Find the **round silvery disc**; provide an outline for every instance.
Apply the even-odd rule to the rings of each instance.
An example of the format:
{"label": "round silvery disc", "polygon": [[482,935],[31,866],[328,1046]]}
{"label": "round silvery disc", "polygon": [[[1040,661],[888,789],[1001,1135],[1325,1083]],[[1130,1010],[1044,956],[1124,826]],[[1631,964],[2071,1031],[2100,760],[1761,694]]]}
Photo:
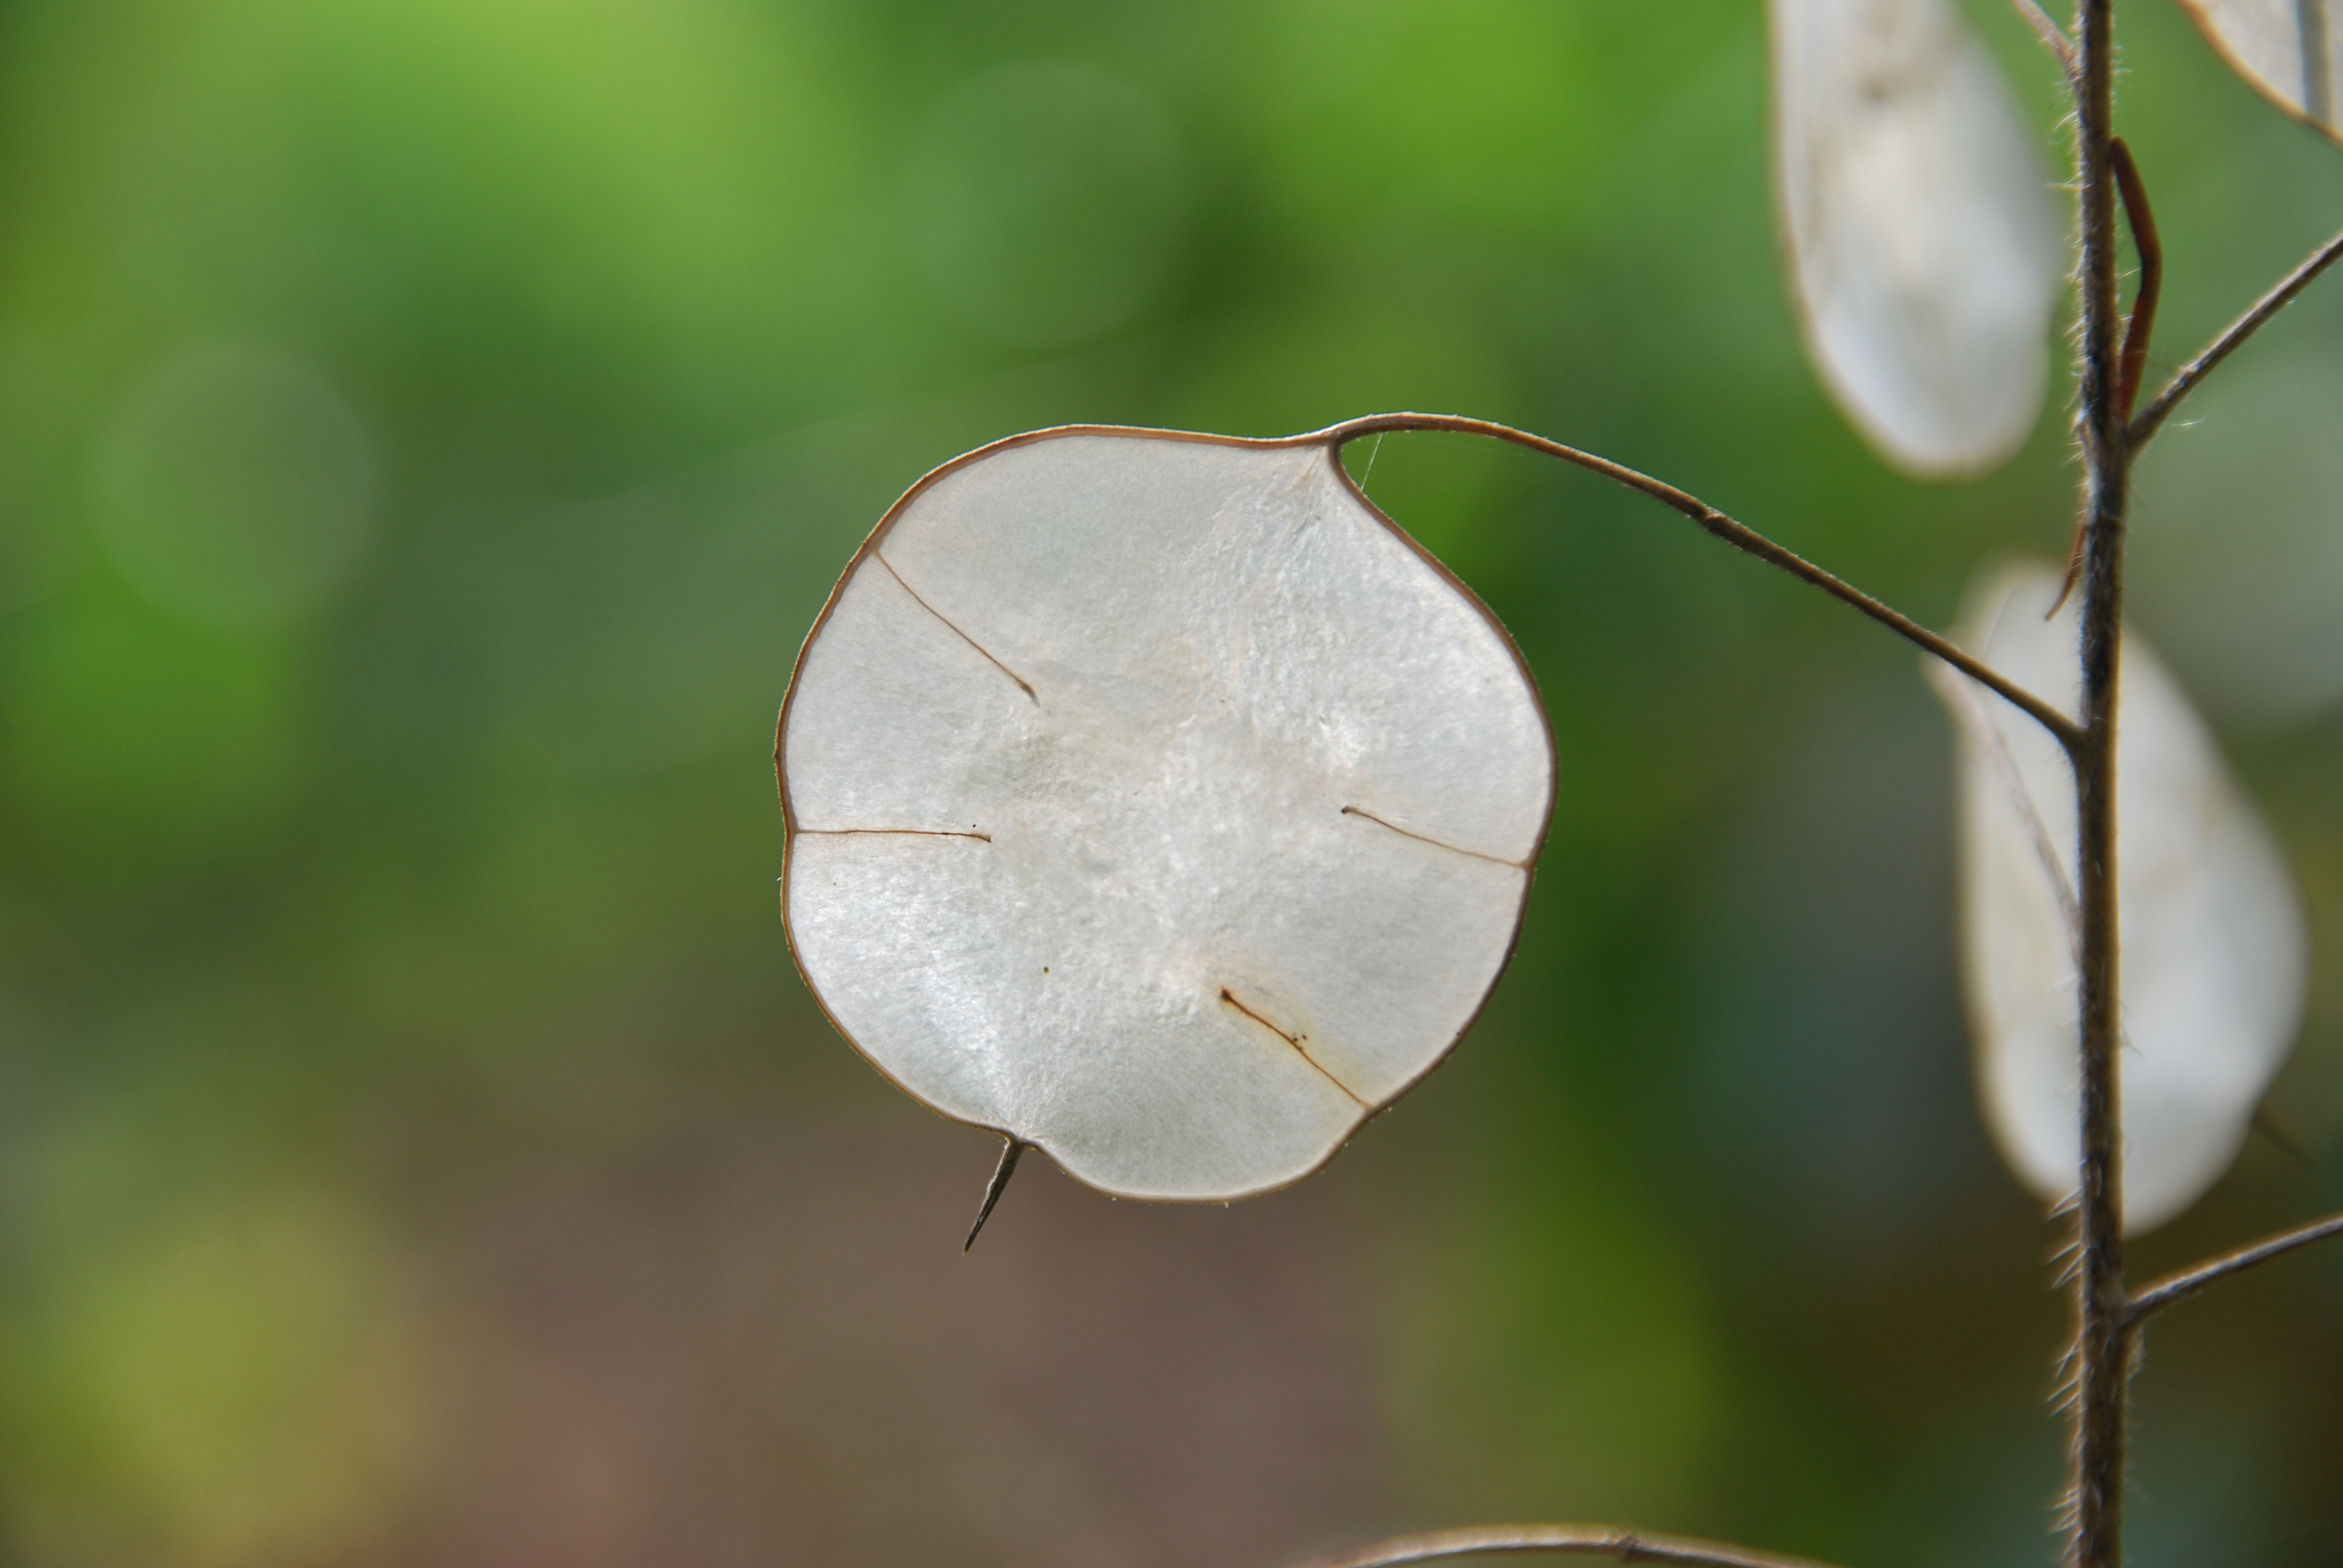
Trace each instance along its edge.
{"label": "round silvery disc", "polygon": [[1159,1199],[1231,1199],[1299,1179],[1442,1058],[1483,1004],[1511,950],[1551,805],[1554,759],[1544,714],[1520,655],[1489,611],[1360,495],[1325,437],[1253,442],[1137,430],[1073,428],[1011,438],[937,469],[896,505],[851,562],[804,648],[781,715],[778,754],[789,839],[783,917],[802,972],[838,1028],[900,1086],[941,1111],[1045,1148],[1069,1172],[1110,1192]]}

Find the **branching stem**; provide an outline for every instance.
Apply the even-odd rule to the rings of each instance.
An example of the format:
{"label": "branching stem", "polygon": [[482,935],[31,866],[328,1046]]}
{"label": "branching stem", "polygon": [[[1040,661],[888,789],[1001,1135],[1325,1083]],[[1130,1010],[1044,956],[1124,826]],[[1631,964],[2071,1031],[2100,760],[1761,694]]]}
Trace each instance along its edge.
{"label": "branching stem", "polygon": [[2343,1235],[2343,1215],[2337,1215],[2241,1248],[2189,1269],[2158,1280],[2132,1298],[2126,1317],[2126,1329],[2135,1329],[2156,1312],[2193,1296],[2211,1285],[2280,1256],[2328,1238]]}
{"label": "branching stem", "polygon": [[[2160,297],[2163,265],[2160,239],[2145,187],[2126,142],[2115,136],[2108,143],[2109,164],[2140,261],[2140,271],[2132,309],[2125,323],[2116,387],[2117,419],[2129,422],[2142,378]],[[2077,518],[2065,579],[2048,614],[2054,617],[2074,589],[2084,564],[2087,513]]]}
{"label": "branching stem", "polygon": [[2046,728],[2071,753],[2082,739],[2081,728],[2048,702],[2016,684],[1943,637],[1677,487],[1613,461],[1508,426],[1463,416],[1393,413],[1354,418],[1316,433],[1336,447],[1366,436],[1404,431],[1464,433],[1505,441],[1580,467],[1657,500],[1685,516],[1713,536],[1818,588],[1863,613],[2001,696]]}
{"label": "branching stem", "polygon": [[1395,1568],[1473,1556],[1538,1553],[1609,1558],[1623,1563],[1677,1564],[1688,1568],[1825,1568],[1815,1562],[1690,1538],[1643,1534],[1613,1527],[1531,1524],[1464,1529],[1395,1538],[1312,1562],[1306,1568]]}
{"label": "branching stem", "polygon": [[2128,438],[2134,451],[2146,444],[2160,428],[2182,399],[2217,366],[2343,256],[2343,233],[2339,233],[2318,249],[2213,340],[2207,347],[2176,374],[2131,423]]}
{"label": "branching stem", "polygon": [[2077,58],[2074,44],[2057,24],[2036,0],[2013,0],[2014,8],[2033,28],[2041,40],[2057,59],[2070,82],[2077,70]]}
{"label": "branching stem", "polygon": [[[2197,383],[2343,255],[2343,233],[2321,247],[2171,378],[2146,408],[2134,415],[2161,281],[2162,254],[2142,180],[2113,129],[2114,0],[2077,0],[2073,34],[2060,30],[2035,0],[2016,3],[2066,67],[2073,96],[2078,217],[2079,414],[2083,480],[2073,581],[2081,587],[2081,711],[2072,719],[1887,607],[1669,484],[1576,449],[1488,421],[1412,413],[1369,417],[1322,432],[1333,443],[1398,430],[1452,430],[1501,439],[1567,461],[1664,503],[1715,536],[1853,606],[2027,712],[2059,739],[2073,764],[2077,808],[2076,879],[2079,1089],[2078,1192],[2072,1205],[2075,1332],[2067,1405],[2072,1422],[2069,1568],[2121,1568],[2128,1391],[2135,1333],[2151,1314],[2221,1280],[2343,1231],[2343,1214],[2238,1250],[2130,1295],[2125,1277],[2121,1124],[2117,734],[2123,613],[2126,519],[2133,457]],[[1583,1527],[1523,1525],[1405,1538],[1323,1561],[1314,1568],[1391,1568],[1468,1555],[1541,1552],[1717,1568],[1789,1568],[1795,1561],[1733,1547]],[[2116,216],[2119,196],[2142,256],[2141,286],[2128,322],[2120,309]]]}

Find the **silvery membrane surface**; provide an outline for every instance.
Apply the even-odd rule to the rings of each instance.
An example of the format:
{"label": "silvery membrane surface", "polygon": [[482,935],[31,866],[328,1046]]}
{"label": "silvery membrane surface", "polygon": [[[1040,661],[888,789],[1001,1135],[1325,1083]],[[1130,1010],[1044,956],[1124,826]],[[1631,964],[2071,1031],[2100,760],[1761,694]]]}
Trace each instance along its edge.
{"label": "silvery membrane surface", "polygon": [[2249,84],[2288,112],[2308,122],[2332,138],[2343,139],[2343,103],[2338,102],[2338,82],[2343,81],[2343,7],[2334,0],[2179,0],[2214,46]]}
{"label": "silvery membrane surface", "polygon": [[899,1085],[944,1112],[1041,1145],[1075,1176],[1111,1192],[1170,1200],[1237,1197],[1302,1176],[1443,1056],[1477,1012],[1510,951],[1551,803],[1552,748],[1535,692],[1510,640],[1486,611],[1355,494],[1327,443],[1252,444],[1139,433],[1071,430],[1001,445],[940,470],[900,504],[850,568],[802,656],[782,720],[782,785],[791,826],[784,914],[803,973],[840,1030]]}
{"label": "silvery membrane surface", "polygon": [[2047,381],[2047,335],[2062,275],[2060,230],[2039,146],[1991,56],[1951,0],[1774,0],[1775,170],[1792,280],[1809,349],[1843,410],[1877,449],[1901,469],[1932,478],[1975,475],[1996,467],[2021,446],[2036,423]]}
{"label": "silvery membrane surface", "polygon": [[[2127,634],[2120,672],[2117,770],[2122,1056],[2119,1066],[2127,1230],[2143,1232],[2183,1211],[2227,1171],[2296,1038],[2307,997],[2308,937],[2299,898],[2282,852],[2178,686],[2143,640]],[[1988,1122],[2007,1160],[2031,1188],[2056,1202],[2076,1191],[2079,1162],[2078,990],[2074,906],[2077,828],[2073,776],[2058,745],[2026,716],[1975,688],[1940,683],[1965,722],[1960,774],[1962,919],[1966,990],[1977,1041],[1977,1076]],[[2073,597],[2052,617],[2061,575],[2043,563],[2016,563],[1982,575],[1966,602],[1958,638],[1996,669],[2071,714],[2079,710],[2079,611]]]}

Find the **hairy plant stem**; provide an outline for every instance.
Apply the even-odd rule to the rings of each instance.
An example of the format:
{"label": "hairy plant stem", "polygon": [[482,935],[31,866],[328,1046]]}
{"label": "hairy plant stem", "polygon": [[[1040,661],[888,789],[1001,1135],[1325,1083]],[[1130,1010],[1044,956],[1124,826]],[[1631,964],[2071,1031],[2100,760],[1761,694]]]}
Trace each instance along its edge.
{"label": "hairy plant stem", "polygon": [[2117,819],[2117,703],[2120,668],[2125,521],[2130,460],[2129,434],[2119,395],[2120,319],[2117,257],[2115,173],[2112,155],[2113,0],[2077,0],[2074,83],[2079,203],[2080,432],[2084,468],[2080,741],[2071,748],[2078,804],[2077,892],[2080,914],[2080,1184],[2074,1208],[2076,1343],[2073,1356],[2070,1561],[2077,1568],[2120,1568],[2125,1473],[2128,1351],[2122,1229]]}

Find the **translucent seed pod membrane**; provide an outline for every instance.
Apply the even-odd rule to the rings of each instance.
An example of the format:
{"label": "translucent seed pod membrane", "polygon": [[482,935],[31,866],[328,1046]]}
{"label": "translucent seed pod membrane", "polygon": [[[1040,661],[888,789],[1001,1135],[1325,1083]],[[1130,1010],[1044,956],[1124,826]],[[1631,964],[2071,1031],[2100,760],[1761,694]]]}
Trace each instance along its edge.
{"label": "translucent seed pod membrane", "polygon": [[1844,412],[1880,454],[1907,474],[1941,479],[1974,477],[1996,467],[2022,445],[2036,423],[2047,381],[2047,339],[2061,273],[2058,226],[2038,148],[1993,61],[1951,0],[1773,0],[1775,163],[1784,241],[1808,351]]}
{"label": "translucent seed pod membrane", "polygon": [[924,478],[888,514],[850,565],[803,650],[781,715],[778,759],[788,829],[783,916],[802,973],[840,1031],[901,1088],[940,1111],[1043,1148],[1075,1177],[1114,1194],[1222,1201],[1302,1177],[1443,1057],[1477,1014],[1509,956],[1552,805],[1554,753],[1542,707],[1517,649],[1483,605],[1363,498],[1324,436],[1256,443],[1152,431],[1072,427],[1015,437],[960,458]]}
{"label": "translucent seed pod membrane", "polygon": [[2273,103],[2331,137],[2343,142],[2343,104],[2338,104],[2338,84],[2343,82],[2343,14],[2336,14],[2330,0],[2179,0],[2208,40],[2238,74]]}
{"label": "translucent seed pod membrane", "polygon": [[[2126,636],[2120,678],[2117,769],[2122,1043],[2120,1079],[2126,1230],[2146,1231],[2184,1211],[2228,1169],[2271,1082],[2291,1051],[2305,1006],[2308,942],[2299,897],[2278,848],[2175,681],[2137,636]],[[1931,675],[1958,722],[1963,962],[1985,1115],[2012,1170],[2044,1198],[2063,1202],[2077,1191],[2079,1153],[2075,795],[2072,774],[2058,744],[2033,720],[1966,678],[1937,666]],[[2072,714],[2078,708],[2078,613],[2074,598],[2049,618],[2061,575],[2047,565],[2022,562],[1982,574],[1965,604],[1958,640],[2000,671]]]}

